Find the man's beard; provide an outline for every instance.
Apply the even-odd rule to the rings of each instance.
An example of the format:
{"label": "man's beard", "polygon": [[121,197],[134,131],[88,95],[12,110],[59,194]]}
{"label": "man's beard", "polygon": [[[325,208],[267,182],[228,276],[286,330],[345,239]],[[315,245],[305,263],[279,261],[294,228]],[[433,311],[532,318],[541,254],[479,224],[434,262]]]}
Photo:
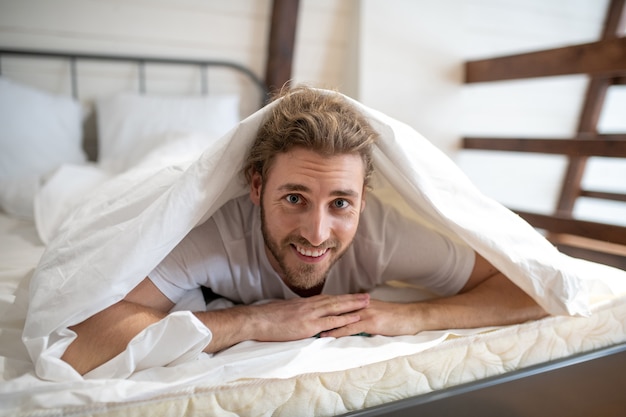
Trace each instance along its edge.
{"label": "man's beard", "polygon": [[300,262],[294,267],[289,267],[285,259],[285,252],[293,250],[292,245],[294,244],[306,248],[311,248],[312,246],[306,239],[298,235],[289,235],[280,242],[275,241],[267,229],[267,224],[263,207],[263,195],[261,195],[261,202],[260,206],[261,214],[262,233],[265,244],[281,269],[283,282],[293,289],[300,289],[305,290],[323,286],[331,267],[342,257],[347,248],[342,250],[342,246],[340,242],[333,240],[329,240],[315,248],[320,249],[328,248],[328,255],[334,257],[326,269],[320,270],[320,265]]}

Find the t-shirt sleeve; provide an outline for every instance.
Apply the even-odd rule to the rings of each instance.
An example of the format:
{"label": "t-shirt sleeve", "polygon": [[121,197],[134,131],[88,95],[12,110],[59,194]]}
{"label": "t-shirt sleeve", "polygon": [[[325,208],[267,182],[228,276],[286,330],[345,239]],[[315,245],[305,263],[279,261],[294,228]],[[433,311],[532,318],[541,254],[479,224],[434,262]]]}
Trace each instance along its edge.
{"label": "t-shirt sleeve", "polygon": [[376,240],[378,254],[376,255],[381,283],[390,280],[400,280],[426,289],[440,296],[449,296],[458,293],[468,281],[475,262],[475,253],[468,245],[448,237],[416,221],[405,216],[392,207],[375,200],[371,205],[369,201],[366,210],[371,210],[369,218],[370,239]]}
{"label": "t-shirt sleeve", "polygon": [[220,267],[214,263],[225,263],[224,247],[214,220],[210,218],[206,222],[192,230],[148,276],[148,277],[170,301],[177,303],[187,291],[194,289],[206,284],[209,272],[206,267],[210,264]]}

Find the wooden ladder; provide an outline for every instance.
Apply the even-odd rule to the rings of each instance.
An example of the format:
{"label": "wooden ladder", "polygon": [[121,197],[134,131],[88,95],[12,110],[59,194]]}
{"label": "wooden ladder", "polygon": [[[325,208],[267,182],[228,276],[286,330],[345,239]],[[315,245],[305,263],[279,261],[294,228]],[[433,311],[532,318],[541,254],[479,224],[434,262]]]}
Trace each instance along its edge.
{"label": "wooden ladder", "polygon": [[626,39],[623,35],[626,28],[626,0],[612,0],[607,11],[603,32],[600,40],[596,42],[529,53],[465,62],[465,83],[474,83],[573,74],[588,74],[589,81],[576,135],[568,139],[491,138],[465,137],[462,145],[464,149],[473,149],[544,153],[565,155],[569,160],[554,215],[539,214],[521,211],[515,211],[536,228],[546,230],[548,238],[562,251],[571,255],[615,266],[626,270],[626,227],[575,219],[572,212],[577,198],[586,197],[611,200],[626,203],[626,194],[582,189],[582,180],[588,158],[593,156],[626,158],[626,134],[599,135],[597,126],[608,88],[613,85],[626,85]]}

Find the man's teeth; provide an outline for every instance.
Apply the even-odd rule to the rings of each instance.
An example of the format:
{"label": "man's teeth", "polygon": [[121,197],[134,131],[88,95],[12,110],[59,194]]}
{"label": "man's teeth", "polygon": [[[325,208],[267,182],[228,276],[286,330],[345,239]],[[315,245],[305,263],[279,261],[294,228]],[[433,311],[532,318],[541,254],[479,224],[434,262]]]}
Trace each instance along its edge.
{"label": "man's teeth", "polygon": [[296,247],[297,251],[301,254],[310,257],[317,257],[322,256],[325,252],[326,254],[327,249],[319,250],[310,250],[308,249],[306,250],[302,248],[298,247]]}

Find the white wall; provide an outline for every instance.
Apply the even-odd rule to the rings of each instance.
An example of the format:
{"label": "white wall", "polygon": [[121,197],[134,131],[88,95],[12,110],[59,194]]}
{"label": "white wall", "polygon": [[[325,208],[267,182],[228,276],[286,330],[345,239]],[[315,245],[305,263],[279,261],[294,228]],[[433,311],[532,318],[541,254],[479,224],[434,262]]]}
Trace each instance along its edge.
{"label": "white wall", "polygon": [[[458,150],[461,136],[569,137],[575,132],[587,79],[582,75],[468,85],[462,85],[463,70],[462,63],[467,60],[544,49],[597,40],[601,33],[607,0],[440,0],[436,2],[427,0],[363,0],[360,4],[359,86],[358,97],[363,102],[413,126],[454,159],[486,194],[512,207],[552,213],[558,196],[566,160],[560,156],[526,155]],[[604,189],[626,191],[626,163],[606,163],[607,158],[595,158],[584,180],[586,184],[595,183]],[[626,204],[605,202],[600,205],[581,199],[575,210],[580,217],[626,224]],[[615,94],[601,124],[615,131],[626,132],[626,101],[623,94]]]}
{"label": "white wall", "polygon": [[461,0],[428,1],[424,0],[393,0],[384,2],[365,0],[361,3],[359,82],[358,98],[364,103],[382,111],[414,127],[443,150],[450,152],[456,145],[460,130],[461,105],[459,88],[462,77],[462,49],[460,40],[463,34],[462,27]]}
{"label": "white wall", "polygon": [[293,81],[325,88],[338,89],[346,93],[353,87],[351,74],[355,72],[355,60],[352,54],[353,48],[354,25],[358,24],[357,18],[358,0],[300,0],[295,52],[293,67]]}

